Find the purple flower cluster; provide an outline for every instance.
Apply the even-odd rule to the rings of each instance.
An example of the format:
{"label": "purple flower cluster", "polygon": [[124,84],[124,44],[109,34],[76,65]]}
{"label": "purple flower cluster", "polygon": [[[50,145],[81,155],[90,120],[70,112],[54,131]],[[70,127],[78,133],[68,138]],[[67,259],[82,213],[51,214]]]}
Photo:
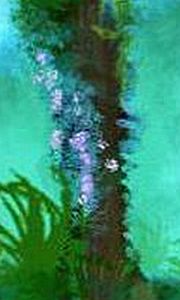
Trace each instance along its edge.
{"label": "purple flower cluster", "polygon": [[87,143],[87,139],[88,141],[89,136],[88,132],[84,131],[81,131],[81,132],[74,134],[72,138],[70,139],[70,143],[75,150],[81,152],[82,152],[86,151]]}
{"label": "purple flower cluster", "polygon": [[80,197],[84,203],[88,203],[93,196],[94,188],[94,182],[92,174],[85,174],[81,177],[80,182]]}
{"label": "purple flower cluster", "polygon": [[34,77],[33,78],[33,83],[38,84],[42,84],[45,89],[46,89],[49,94],[50,92],[51,103],[53,112],[59,111],[61,109],[62,99],[63,98],[61,89],[58,88],[58,82],[59,74],[58,70],[54,69],[49,69],[49,64],[50,58],[47,53],[40,51],[39,50],[36,56],[36,61],[38,64],[38,69]]}
{"label": "purple flower cluster", "polygon": [[[54,68],[50,68],[50,57],[47,53],[40,50],[39,50],[36,55],[35,59],[38,65],[38,68],[33,78],[33,83],[38,84],[43,86],[47,92],[51,101],[51,110],[53,115],[59,115],[62,109],[62,104],[63,94],[62,90],[58,87],[59,71]],[[53,131],[51,138],[50,144],[53,151],[55,151],[60,150],[60,149],[62,142],[62,133],[58,128]]]}
{"label": "purple flower cluster", "polygon": [[92,165],[92,158],[90,154],[91,153],[85,152],[81,152],[79,155],[81,163],[82,163],[82,165],[86,166],[86,169],[91,167]]}
{"label": "purple flower cluster", "polygon": [[[59,83],[60,82],[59,78],[60,74],[50,63],[50,58],[47,53],[42,51],[38,51],[36,57],[35,57],[37,65],[37,71],[33,79],[33,82],[39,85],[42,85],[45,89],[50,99],[51,103],[51,110],[53,115],[57,121],[57,125],[51,136],[50,145],[52,150],[56,153],[63,151],[63,142],[65,138],[66,131],[62,132],[59,128],[59,123],[60,117],[65,118],[66,114],[63,113],[66,109],[66,99],[63,94],[67,94]],[[90,139],[90,132],[84,129],[77,132],[73,133],[71,137],[68,141],[72,149],[72,151],[78,155],[78,159],[80,163],[80,172],[79,176],[80,192],[80,197],[84,204],[90,203],[93,197],[94,193],[94,179],[92,173],[92,167],[94,163],[93,158],[91,154],[89,149]],[[74,121],[81,117],[82,111],[81,102],[82,98],[81,92],[78,90],[73,92],[70,102],[71,107],[73,115]],[[98,146],[102,149],[107,146],[104,141]],[[62,153],[62,160],[64,155],[66,155]],[[71,118],[68,122],[71,123]]]}
{"label": "purple flower cluster", "polygon": [[88,201],[89,200],[93,197],[94,187],[94,185],[92,171],[93,160],[91,154],[88,152],[82,152],[84,153],[80,153],[80,159],[82,167],[81,173],[80,186],[80,193],[82,197],[83,195],[84,200]]}
{"label": "purple flower cluster", "polygon": [[92,171],[92,166],[93,162],[92,157],[89,151],[88,150],[88,141],[90,137],[88,132],[84,131],[81,131],[81,132],[74,134],[72,138],[70,140],[71,145],[75,151],[76,150],[79,154],[79,159],[81,163],[80,184],[80,196],[81,200],[85,203],[89,202],[90,200],[93,196],[94,189],[94,185]]}
{"label": "purple flower cluster", "polygon": [[52,92],[51,97],[52,97],[51,100],[51,108],[54,114],[60,113],[60,112],[62,108],[62,104],[63,94],[61,89],[56,89]]}

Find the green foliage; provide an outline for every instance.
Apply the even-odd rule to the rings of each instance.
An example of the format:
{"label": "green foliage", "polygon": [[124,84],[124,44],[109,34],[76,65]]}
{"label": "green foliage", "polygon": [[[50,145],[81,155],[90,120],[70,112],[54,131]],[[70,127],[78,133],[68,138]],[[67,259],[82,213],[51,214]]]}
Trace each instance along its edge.
{"label": "green foliage", "polygon": [[[15,288],[16,291],[13,296],[13,300],[20,299],[58,299],[59,296],[63,299],[74,299],[73,297],[85,292],[85,280],[86,272],[85,257],[86,245],[85,241],[82,237],[86,232],[87,224],[85,221],[82,207],[79,207],[79,211],[76,211],[76,218],[71,207],[71,194],[68,183],[62,172],[55,173],[56,180],[61,180],[61,184],[63,188],[61,192],[61,204],[56,204],[42,192],[35,187],[22,176],[16,175],[16,180],[9,183],[0,185],[0,195],[2,203],[6,208],[16,228],[15,233],[7,229],[5,225],[0,224],[0,240],[1,254],[0,285],[5,286],[7,290]],[[81,286],[84,279],[84,291]]]}
{"label": "green foliage", "polygon": [[79,9],[79,4],[83,1],[63,0],[54,0],[50,1],[46,0],[41,1],[37,0],[18,0],[18,4],[14,11],[13,15],[13,19],[17,28],[19,29],[20,34],[22,38],[22,44],[21,46],[28,50],[30,55],[34,53],[38,48],[47,50],[59,59],[59,57],[65,54],[72,57],[72,46],[74,42],[77,35],[77,31],[76,22]]}
{"label": "green foliage", "polygon": [[119,36],[119,34],[115,31],[108,29],[106,29],[96,25],[92,25],[92,31],[94,31],[99,37],[100,38],[104,40],[116,40]]}
{"label": "green foliage", "polygon": [[132,5],[133,5],[131,0],[114,0],[116,16],[118,23],[119,30],[123,30],[128,26],[134,24],[134,20],[132,12]]}
{"label": "green foliage", "polygon": [[[94,263],[96,269],[107,274],[107,270],[111,269],[111,262],[106,263],[102,258],[95,255],[89,258],[88,251],[88,237],[91,227],[90,217],[85,212],[83,208],[80,204],[73,208],[71,192],[68,181],[63,172],[52,168],[54,179],[59,183],[62,188],[60,191],[59,203],[56,203],[44,193],[34,186],[25,178],[19,175],[15,174],[15,180],[5,184],[0,184],[0,193],[1,205],[8,211],[17,231],[9,230],[2,222],[0,225],[0,291],[5,299],[10,300],[46,300],[57,299],[70,300],[78,299],[87,300],[91,294],[89,290],[89,281],[92,280],[92,275],[89,271]],[[114,299],[118,298],[119,292],[124,295],[122,299],[129,299],[130,291],[129,281],[136,267],[133,262],[124,265],[123,271],[117,264],[116,266],[119,275],[118,286],[114,292]]]}
{"label": "green foliage", "polygon": [[135,25],[135,21],[133,13],[133,5],[131,0],[114,0],[115,8],[116,27],[117,31],[119,34],[119,55],[117,63],[117,74],[119,81],[121,89],[121,93],[124,93],[129,88],[129,84],[132,84],[132,77],[131,79],[131,83],[129,83],[128,72],[128,71],[132,68],[131,63],[129,60],[129,54],[130,48],[132,41],[132,35],[130,29],[131,27]]}
{"label": "green foliage", "polygon": [[[58,204],[41,192],[23,177],[16,174],[16,180],[6,184],[0,184],[0,197],[3,205],[9,213],[16,229],[16,233],[8,230],[4,224],[0,224],[0,286],[5,287],[4,298],[8,300],[8,289],[13,290],[12,300],[45,300],[60,299],[64,300],[79,299],[87,300],[89,280],[89,270],[94,261],[98,270],[107,273],[107,269],[112,267],[110,263],[105,261],[100,257],[93,256],[90,260],[87,254],[90,219],[85,213],[83,208],[80,204],[76,208],[72,208],[72,200],[70,188],[67,180],[63,173],[53,168],[54,178],[63,186]],[[18,0],[19,6],[14,15],[14,19],[20,30],[25,41],[30,49],[44,48],[59,57],[65,54],[68,61],[74,49],[73,44],[77,45],[77,39],[79,27],[79,7],[86,0]],[[129,29],[134,23],[131,0],[114,0],[116,27],[112,28],[99,24],[88,24],[90,30],[102,40],[119,43],[119,57],[117,63],[117,71],[122,93],[128,86],[128,72],[130,65],[128,58],[129,49],[132,39]],[[119,277],[118,287],[114,294],[114,300],[156,299],[151,286],[139,281],[131,283],[131,279],[137,268],[137,263],[127,261],[121,271],[122,263],[116,265]],[[174,270],[179,273],[180,265],[179,260],[171,260]],[[157,299],[161,300],[165,298],[162,287],[158,292]],[[100,1],[100,9],[99,13],[103,13],[102,1]],[[167,299],[178,299],[176,292],[174,298]],[[158,298],[160,294],[163,298]],[[151,239],[150,243],[155,240]]]}
{"label": "green foliage", "polygon": [[71,7],[72,9],[75,5],[76,6],[83,2],[83,0],[50,0],[52,1],[46,0],[40,0],[42,1],[36,0],[19,0],[19,3],[22,7],[22,5],[26,5],[26,6],[30,4],[35,6],[39,8],[39,9],[50,10],[59,10],[61,11]]}

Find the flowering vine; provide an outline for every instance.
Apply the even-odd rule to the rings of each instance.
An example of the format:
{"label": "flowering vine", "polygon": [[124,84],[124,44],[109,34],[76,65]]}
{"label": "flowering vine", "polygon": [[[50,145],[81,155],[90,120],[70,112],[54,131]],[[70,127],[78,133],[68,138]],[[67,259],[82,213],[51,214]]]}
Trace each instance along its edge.
{"label": "flowering vine", "polygon": [[79,199],[87,206],[91,206],[95,197],[95,190],[94,175],[97,163],[98,146],[102,151],[107,145],[104,140],[100,142],[100,135],[98,132],[98,124],[100,121],[100,115],[98,115],[91,101],[91,97],[93,97],[95,92],[93,88],[89,85],[88,85],[70,71],[62,72],[56,69],[55,60],[52,55],[45,51],[38,50],[35,56],[36,63],[33,78],[33,83],[41,86],[46,93],[49,100],[49,105],[52,116],[54,120],[54,128],[50,140],[50,146],[53,156],[57,158],[60,165],[65,168],[70,175],[76,170],[78,174],[79,190]]}

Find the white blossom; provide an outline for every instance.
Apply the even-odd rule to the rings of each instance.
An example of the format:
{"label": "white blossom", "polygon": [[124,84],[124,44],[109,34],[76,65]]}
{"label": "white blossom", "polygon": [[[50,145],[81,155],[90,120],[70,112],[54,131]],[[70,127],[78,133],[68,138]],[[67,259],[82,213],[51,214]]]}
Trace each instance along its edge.
{"label": "white blossom", "polygon": [[113,159],[107,159],[105,163],[105,167],[111,172],[115,172],[119,169],[119,165],[117,160]]}

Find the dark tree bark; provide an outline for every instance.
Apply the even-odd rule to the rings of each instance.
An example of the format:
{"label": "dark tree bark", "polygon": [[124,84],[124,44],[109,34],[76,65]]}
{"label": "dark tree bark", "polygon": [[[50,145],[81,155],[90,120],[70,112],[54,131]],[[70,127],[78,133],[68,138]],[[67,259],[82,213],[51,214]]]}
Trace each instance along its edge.
{"label": "dark tree bark", "polygon": [[121,169],[115,173],[110,173],[103,167],[106,158],[116,158],[119,162],[121,167],[124,162],[120,159],[119,150],[119,142],[127,137],[127,131],[118,127],[116,123],[117,119],[123,115],[123,111],[119,104],[119,97],[121,90],[116,70],[119,51],[119,41],[100,38],[92,29],[93,24],[103,26],[110,30],[115,30],[115,22],[112,18],[108,24],[101,22],[98,9],[99,5],[98,1],[88,0],[86,5],[80,5],[79,16],[79,23],[80,27],[79,36],[79,42],[77,46],[77,50],[81,59],[79,68],[83,77],[94,84],[97,88],[98,94],[94,100],[94,103],[97,109],[103,116],[104,120],[100,129],[103,134],[104,138],[110,145],[104,152],[100,158],[102,169],[102,175],[97,170],[97,187],[101,192],[98,209],[93,214],[93,224],[90,239],[90,247],[89,251],[90,259],[97,258],[102,262],[99,266],[96,259],[90,271],[91,279],[92,277],[91,293],[92,299],[97,300],[104,299],[111,299],[113,287],[120,274],[119,270],[123,265],[125,254],[125,241],[124,236],[125,228],[123,224],[125,209],[124,194],[125,188],[120,182],[121,176],[124,176]]}

